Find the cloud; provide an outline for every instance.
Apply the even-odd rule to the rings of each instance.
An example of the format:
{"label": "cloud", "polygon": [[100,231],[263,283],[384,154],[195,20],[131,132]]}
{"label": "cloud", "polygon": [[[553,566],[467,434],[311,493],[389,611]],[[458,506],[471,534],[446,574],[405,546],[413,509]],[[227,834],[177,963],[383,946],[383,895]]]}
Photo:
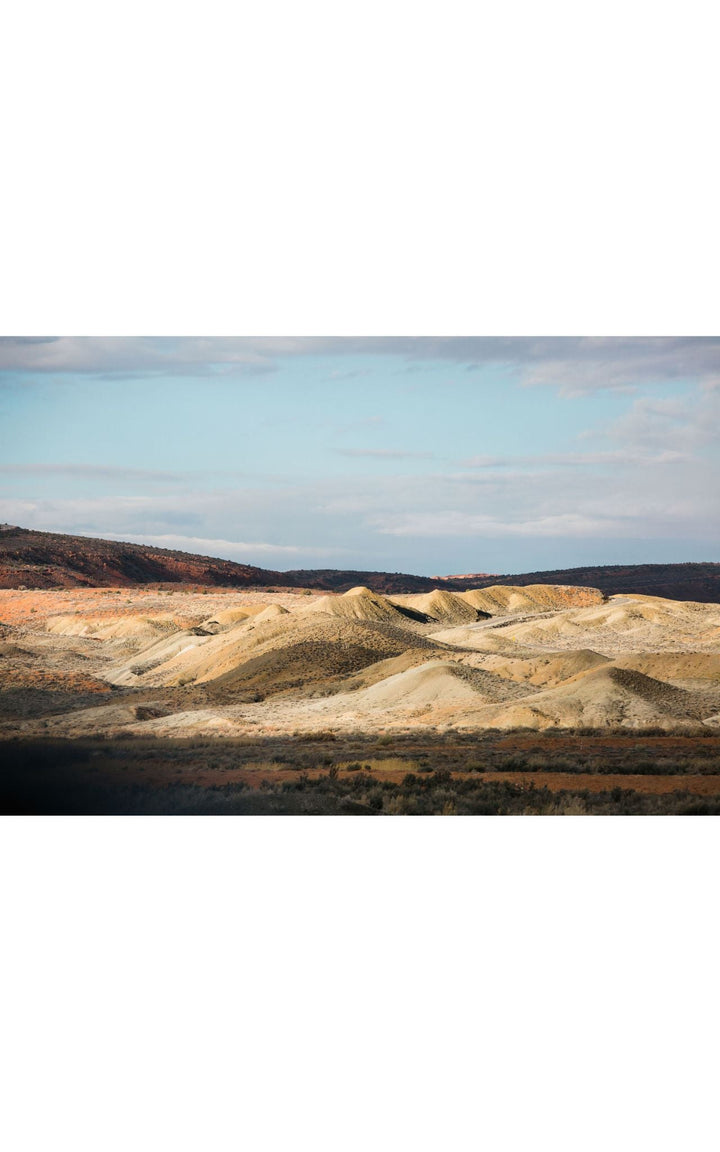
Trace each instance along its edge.
{"label": "cloud", "polygon": [[61,476],[83,480],[105,480],[123,482],[154,483],[170,483],[185,482],[196,474],[191,473],[149,469],[130,468],[96,465],[38,464],[22,464],[0,465],[0,474],[10,475]]}
{"label": "cloud", "polygon": [[518,467],[497,466],[502,457],[493,458],[493,466],[452,473],[424,470],[415,475],[395,476],[389,485],[383,469],[357,477],[339,476],[265,486],[256,484],[208,490],[190,487],[180,493],[170,486],[156,485],[134,494],[97,492],[85,497],[6,498],[0,501],[0,519],[32,527],[122,539],[175,540],[175,547],[221,554],[232,546],[232,558],[260,561],[265,554],[355,556],[362,567],[397,567],[405,551],[388,551],[388,541],[418,542],[413,567],[420,567],[427,539],[451,540],[468,549],[484,539],[624,539],[711,540],[720,535],[720,462],[711,454],[703,461],[662,444],[650,450],[629,445],[624,455],[597,454],[602,468],[528,464]]}
{"label": "cloud", "polygon": [[338,433],[342,434],[360,429],[366,429],[372,431],[387,426],[387,420],[383,417],[374,414],[374,416],[364,417],[340,423],[336,423],[331,421],[323,421],[319,426],[332,428]]}
{"label": "cloud", "polygon": [[630,410],[607,428],[606,435],[610,438],[633,444],[646,451],[662,449],[696,452],[720,440],[720,391],[709,389],[700,390],[692,396],[679,398],[666,398],[644,397],[637,399]]}
{"label": "cloud", "polygon": [[[414,571],[463,570],[519,571],[557,566],[593,549],[598,562],[645,559],[642,541],[670,541],[667,559],[712,559],[712,541],[720,538],[720,453],[713,450],[720,435],[720,392],[708,380],[701,386],[672,394],[641,394],[624,403],[624,416],[592,430],[592,438],[567,443],[568,451],[473,456],[450,465],[445,454],[409,450],[429,440],[412,439],[411,424],[396,431],[393,442],[410,448],[332,447],[339,455],[366,461],[366,468],[344,469],[336,458],[336,470],[363,473],[357,476],[329,475],[320,478],[255,475],[252,480],[237,473],[112,467],[104,464],[4,464],[2,475],[31,478],[11,487],[36,498],[0,500],[0,519],[36,528],[156,544],[276,567],[336,566]],[[372,444],[381,417],[364,408],[359,421],[342,426],[349,439]],[[46,481],[55,476],[88,481],[84,487],[55,484]],[[381,463],[418,460],[415,468],[389,468]],[[558,343],[553,343],[548,363],[558,363]],[[701,555],[693,554],[690,541],[704,541]],[[541,441],[517,441],[519,447],[543,447]],[[192,482],[222,475],[223,483]],[[32,478],[47,478],[35,490]],[[613,554],[608,541],[621,541]],[[48,350],[44,342],[26,346]]]}
{"label": "cloud", "polygon": [[82,374],[124,376],[138,374],[179,375],[203,375],[216,372],[229,373],[253,373],[269,371],[274,368],[275,357],[262,349],[262,342],[223,338],[163,337],[82,337],[32,338],[0,337],[0,372],[27,372],[37,374]]}
{"label": "cloud", "polygon": [[338,449],[336,453],[347,457],[366,458],[389,459],[393,460],[408,459],[429,459],[433,457],[433,453],[385,449]]}
{"label": "cloud", "polygon": [[[720,387],[720,339],[713,337],[341,337],[326,338],[76,337],[4,337],[0,339],[0,373],[87,373],[104,375],[151,374],[252,374],[274,370],[282,359],[309,356],[388,356],[411,368],[423,362],[448,361],[472,370],[491,365],[512,371],[527,385],[551,386],[566,396],[580,395],[603,389],[627,391],[649,383],[694,380],[709,388]],[[333,371],[344,372],[341,363]]]}
{"label": "cloud", "polygon": [[687,459],[687,454],[673,449],[666,449],[656,452],[637,450],[627,448],[595,452],[522,455],[504,457],[476,456],[459,462],[465,467],[477,469],[488,469],[548,466],[553,467],[587,467],[647,464],[667,464],[676,460]]}
{"label": "cloud", "polygon": [[258,541],[247,542],[172,534],[155,533],[150,535],[134,533],[131,539],[125,534],[105,532],[104,538],[112,540],[121,540],[143,544],[149,544],[172,550],[195,552],[203,555],[238,554],[244,555],[261,553],[265,554],[295,556],[299,554],[323,556],[328,556],[339,553],[337,549],[297,545],[281,545]]}
{"label": "cloud", "polygon": [[396,523],[377,527],[380,533],[386,535],[420,537],[502,537],[506,536],[541,537],[615,536],[624,534],[628,526],[621,520],[604,517],[595,517],[569,512],[520,521],[502,520],[487,515],[463,513],[452,510],[406,516]]}

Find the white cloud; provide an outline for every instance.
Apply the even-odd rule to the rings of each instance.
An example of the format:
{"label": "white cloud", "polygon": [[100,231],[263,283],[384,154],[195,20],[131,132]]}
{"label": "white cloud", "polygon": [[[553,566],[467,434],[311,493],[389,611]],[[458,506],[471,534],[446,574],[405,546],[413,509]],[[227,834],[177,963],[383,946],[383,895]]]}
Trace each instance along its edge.
{"label": "white cloud", "polygon": [[392,460],[409,459],[431,459],[434,453],[386,449],[338,449],[337,453],[346,457],[367,458],[388,459]]}
{"label": "white cloud", "polygon": [[[475,569],[483,569],[484,541],[497,540],[492,570],[516,571],[556,566],[555,557],[571,558],[572,541],[627,541],[625,556],[643,557],[640,541],[711,541],[720,537],[720,458],[709,453],[701,460],[688,441],[671,448],[665,435],[642,442],[634,425],[624,447],[595,455],[603,466],[595,468],[552,463],[511,467],[492,457],[492,465],[450,474],[436,469],[412,476],[329,477],[303,483],[234,487],[216,491],[184,490],[155,486],[135,495],[95,493],[89,498],[6,498],[0,501],[0,519],[29,527],[143,542],[277,567],[350,567],[423,571],[427,565],[456,568],[455,559],[475,557]],[[518,558],[532,538],[552,542],[551,552],[535,549],[535,554],[551,557],[546,566]],[[709,559],[711,550],[703,546],[703,556],[685,553],[685,558]],[[674,547],[667,558],[680,558]]]}
{"label": "white cloud", "polygon": [[201,554],[216,555],[236,554],[240,556],[259,553],[296,556],[299,554],[325,556],[337,554],[342,551],[337,549],[310,547],[302,545],[282,545],[255,541],[247,542],[172,534],[157,534],[146,535],[133,533],[131,538],[124,534],[105,532],[104,538],[112,540],[124,540],[136,543],[153,545],[167,549],[194,552]]}
{"label": "white cloud", "polygon": [[[0,371],[31,373],[159,374],[252,373],[272,370],[281,358],[314,355],[334,356],[371,354],[395,357],[402,363],[412,366],[422,362],[444,360],[472,369],[492,364],[513,370],[526,384],[551,386],[569,397],[603,389],[629,391],[641,384],[669,381],[699,381],[709,388],[720,385],[720,339],[708,337],[593,338],[543,337],[494,338],[490,337],[284,338],[132,338],[22,338],[4,337],[0,339]],[[341,363],[333,370],[343,372]]]}
{"label": "white cloud", "polygon": [[420,537],[504,537],[508,536],[539,537],[617,536],[626,534],[627,525],[620,520],[595,517],[568,512],[521,521],[501,520],[490,516],[446,510],[441,512],[416,514],[400,518],[397,523],[383,525],[379,523],[377,530],[384,535]]}
{"label": "white cloud", "polygon": [[697,390],[689,396],[665,398],[645,397],[636,400],[629,412],[614,422],[605,432],[608,437],[634,447],[638,452],[679,451],[696,454],[699,450],[720,440],[720,391],[708,388]]}
{"label": "white cloud", "polygon": [[53,464],[29,463],[24,464],[0,465],[0,474],[10,475],[59,476],[84,480],[105,480],[117,482],[146,483],[168,483],[185,482],[198,474],[196,473],[95,465]]}
{"label": "white cloud", "polygon": [[674,461],[688,458],[688,454],[670,448],[655,452],[639,449],[622,448],[596,452],[523,455],[502,457],[476,456],[459,462],[465,467],[479,469],[516,468],[521,466],[542,467],[593,467],[605,465],[666,464]]}

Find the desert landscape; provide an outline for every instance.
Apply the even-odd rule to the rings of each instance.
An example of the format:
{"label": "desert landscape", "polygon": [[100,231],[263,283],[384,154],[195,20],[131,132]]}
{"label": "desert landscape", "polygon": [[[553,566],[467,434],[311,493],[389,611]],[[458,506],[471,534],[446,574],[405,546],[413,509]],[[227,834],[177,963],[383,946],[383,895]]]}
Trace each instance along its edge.
{"label": "desert landscape", "polygon": [[719,342],[713,337],[48,337],[0,340],[0,810],[10,813],[457,815],[720,814],[720,581],[717,429],[720,425]]}
{"label": "desert landscape", "polygon": [[361,584],[341,593],[298,587],[217,587],[182,583],[112,587],[7,588],[0,590],[0,729],[4,811],[453,813],[720,812],[720,605],[553,583],[497,584],[453,592],[439,579],[432,591],[385,595]]}

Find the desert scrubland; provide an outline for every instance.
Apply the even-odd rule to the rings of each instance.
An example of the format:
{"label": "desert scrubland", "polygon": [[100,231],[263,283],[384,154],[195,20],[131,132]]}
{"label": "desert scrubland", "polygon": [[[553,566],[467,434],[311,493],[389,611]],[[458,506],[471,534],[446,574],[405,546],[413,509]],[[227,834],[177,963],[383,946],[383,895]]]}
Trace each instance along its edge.
{"label": "desert scrubland", "polygon": [[0,591],[0,737],[6,769],[6,810],[239,811],[337,812],[461,812],[711,811],[720,794],[720,605],[637,595],[610,595],[587,587],[535,584],[387,596],[360,586],[340,595],[299,589],[271,592],[208,588],[87,588]]}

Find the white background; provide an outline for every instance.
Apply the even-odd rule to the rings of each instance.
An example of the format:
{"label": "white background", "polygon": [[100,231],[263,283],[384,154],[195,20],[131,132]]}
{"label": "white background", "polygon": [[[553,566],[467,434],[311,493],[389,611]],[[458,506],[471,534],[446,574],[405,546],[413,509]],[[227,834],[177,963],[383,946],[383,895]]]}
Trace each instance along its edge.
{"label": "white background", "polygon": [[[0,324],[3,334],[398,335],[717,335],[717,27],[710,3],[317,3],[44,3],[27,0],[3,13],[0,83],[3,141]],[[2,824],[2,1138],[11,1150],[399,1150],[703,1150],[717,1147],[717,824],[711,819],[116,819],[3,819]]]}

